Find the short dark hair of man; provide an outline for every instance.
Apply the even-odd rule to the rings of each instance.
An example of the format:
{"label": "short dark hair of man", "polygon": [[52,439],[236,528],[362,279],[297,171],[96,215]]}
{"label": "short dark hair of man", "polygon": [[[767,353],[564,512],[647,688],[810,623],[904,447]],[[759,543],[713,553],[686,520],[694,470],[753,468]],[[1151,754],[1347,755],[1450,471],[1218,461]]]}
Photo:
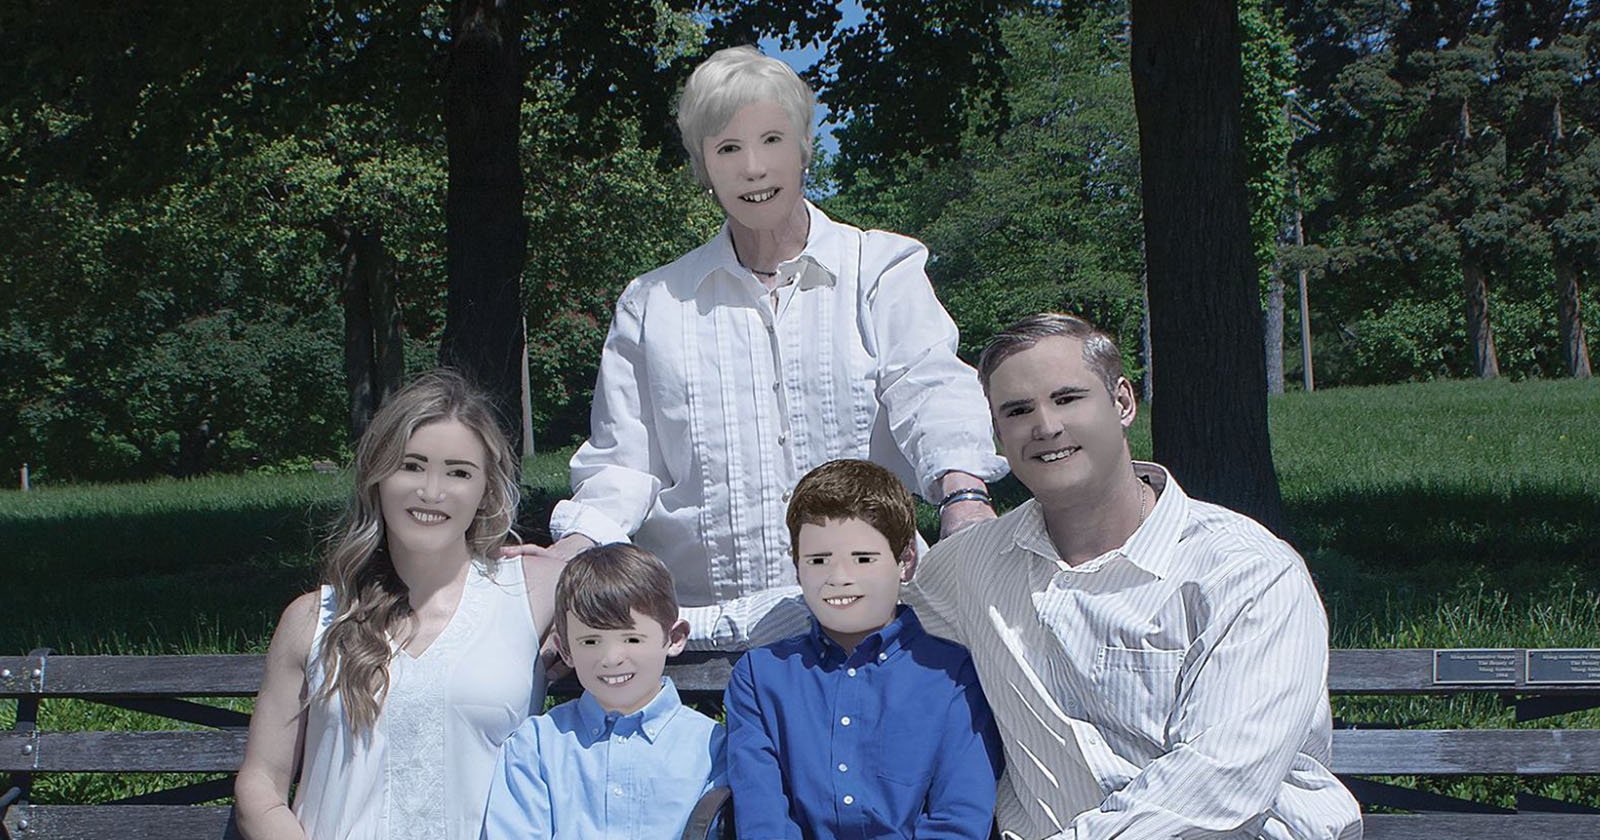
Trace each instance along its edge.
{"label": "short dark hair of man", "polygon": [[631,544],[613,543],[588,548],[573,557],[561,572],[555,588],[555,618],[562,646],[566,645],[566,620],[569,612],[584,624],[597,629],[627,629],[634,625],[633,610],[658,621],[667,634],[680,617],[671,573],[655,555]]}
{"label": "short dark hair of man", "polygon": [[916,528],[914,501],[904,485],[891,471],[869,461],[853,459],[840,459],[821,464],[802,477],[794,489],[787,509],[786,522],[790,533],[792,558],[798,563],[798,533],[804,524],[824,524],[827,520],[859,519],[866,522],[884,536],[898,561],[915,538]]}
{"label": "short dark hair of man", "polygon": [[1034,346],[1043,339],[1057,336],[1077,339],[1082,342],[1084,362],[1102,382],[1109,394],[1115,392],[1117,382],[1124,374],[1122,358],[1113,338],[1083,318],[1071,314],[1040,313],[1020,319],[992,337],[980,354],[977,367],[979,380],[987,396],[991,375],[1005,359]]}

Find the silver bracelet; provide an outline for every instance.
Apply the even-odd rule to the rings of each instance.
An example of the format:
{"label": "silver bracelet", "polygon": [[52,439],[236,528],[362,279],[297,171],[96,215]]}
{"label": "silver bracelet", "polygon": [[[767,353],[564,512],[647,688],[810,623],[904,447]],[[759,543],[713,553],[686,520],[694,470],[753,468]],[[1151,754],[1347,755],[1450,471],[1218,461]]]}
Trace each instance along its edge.
{"label": "silver bracelet", "polygon": [[993,504],[992,497],[983,489],[969,487],[953,491],[941,499],[936,507],[941,516],[945,508],[952,504],[965,501],[976,501],[984,503],[992,508]]}

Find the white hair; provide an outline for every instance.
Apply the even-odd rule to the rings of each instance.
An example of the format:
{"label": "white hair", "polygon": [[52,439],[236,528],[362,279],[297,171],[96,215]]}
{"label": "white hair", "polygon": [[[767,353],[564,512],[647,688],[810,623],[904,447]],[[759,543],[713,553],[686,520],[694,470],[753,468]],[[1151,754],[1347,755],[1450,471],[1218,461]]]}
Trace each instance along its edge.
{"label": "white hair", "polygon": [[686,82],[678,103],[677,119],[683,144],[689,155],[696,179],[703,186],[709,186],[702,146],[705,138],[723,129],[740,108],[757,101],[774,101],[780,105],[794,124],[797,141],[801,143],[802,165],[809,166],[813,151],[815,94],[787,63],[763,54],[753,47],[742,46],[719,50],[696,68]]}

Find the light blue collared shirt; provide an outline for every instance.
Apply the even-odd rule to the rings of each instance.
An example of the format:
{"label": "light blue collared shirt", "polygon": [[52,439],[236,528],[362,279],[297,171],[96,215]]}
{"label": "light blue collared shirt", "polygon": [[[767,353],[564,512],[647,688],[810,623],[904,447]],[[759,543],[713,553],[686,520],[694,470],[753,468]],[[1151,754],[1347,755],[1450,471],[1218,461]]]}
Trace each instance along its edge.
{"label": "light blue collared shirt", "polygon": [[628,716],[605,711],[588,693],[523,722],[502,747],[490,791],[481,840],[666,840],[680,836],[695,803],[707,790],[726,783],[725,732],[722,726],[699,712],[683,706],[671,679],[663,676],[661,692],[641,710]]}

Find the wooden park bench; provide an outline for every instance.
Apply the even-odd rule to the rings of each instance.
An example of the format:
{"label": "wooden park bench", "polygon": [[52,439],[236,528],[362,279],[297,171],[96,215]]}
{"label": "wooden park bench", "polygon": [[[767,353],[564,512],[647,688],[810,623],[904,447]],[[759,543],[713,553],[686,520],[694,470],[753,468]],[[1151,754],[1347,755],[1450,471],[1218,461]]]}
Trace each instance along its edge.
{"label": "wooden park bench", "polygon": [[[198,700],[253,696],[263,668],[262,656],[54,656],[39,652],[23,657],[0,657],[0,697],[17,699],[16,727],[0,732],[1,828],[9,840],[101,840],[105,838],[215,839],[235,835],[228,806],[196,805],[229,796],[244,744],[248,715]],[[1489,729],[1410,729],[1382,722],[1369,725],[1342,724],[1334,734],[1334,768],[1366,806],[1387,811],[1366,816],[1366,836],[1375,840],[1446,840],[1600,837],[1600,809],[1519,793],[1515,809],[1431,794],[1371,778],[1397,776],[1600,776],[1600,730],[1533,728]],[[1600,651],[1550,652],[1400,650],[1335,650],[1331,657],[1330,686],[1338,695],[1449,695],[1484,692],[1514,706],[1517,722],[1540,720],[1600,706]],[[33,804],[29,799],[35,777],[60,773],[194,773],[211,779],[109,803],[82,805]],[[44,731],[37,728],[40,706],[73,698],[139,711],[200,727],[195,729],[126,732]],[[668,666],[687,703],[719,703],[732,656],[688,653]],[[725,790],[701,803],[684,837],[728,836]],[[578,686],[569,678],[551,689],[557,696],[574,696]]]}

